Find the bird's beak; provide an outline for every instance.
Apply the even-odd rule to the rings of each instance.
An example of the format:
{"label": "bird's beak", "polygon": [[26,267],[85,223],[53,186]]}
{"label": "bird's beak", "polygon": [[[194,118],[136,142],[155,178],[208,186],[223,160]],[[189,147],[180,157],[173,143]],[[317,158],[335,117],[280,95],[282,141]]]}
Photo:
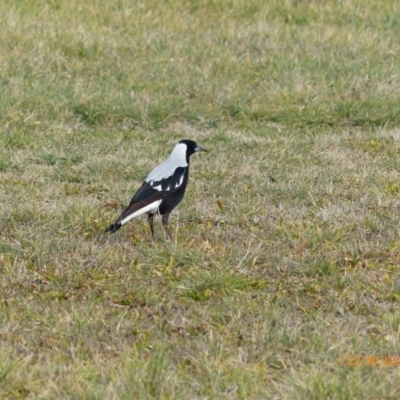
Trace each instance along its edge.
{"label": "bird's beak", "polygon": [[196,146],[195,148],[195,152],[207,152],[207,150],[200,146]]}

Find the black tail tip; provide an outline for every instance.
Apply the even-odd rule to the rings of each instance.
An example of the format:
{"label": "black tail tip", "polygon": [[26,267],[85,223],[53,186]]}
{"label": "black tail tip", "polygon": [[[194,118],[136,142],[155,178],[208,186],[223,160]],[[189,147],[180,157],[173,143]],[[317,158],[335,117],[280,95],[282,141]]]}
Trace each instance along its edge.
{"label": "black tail tip", "polygon": [[105,233],[114,233],[122,227],[121,223],[114,223],[116,224],[111,224],[105,231]]}

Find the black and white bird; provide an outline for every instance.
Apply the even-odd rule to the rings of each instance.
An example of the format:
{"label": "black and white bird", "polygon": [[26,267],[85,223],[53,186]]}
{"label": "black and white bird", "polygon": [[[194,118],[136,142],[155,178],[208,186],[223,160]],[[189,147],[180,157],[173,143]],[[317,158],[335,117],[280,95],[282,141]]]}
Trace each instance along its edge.
{"label": "black and white bird", "polygon": [[168,221],[171,211],[182,201],[188,181],[189,173],[189,162],[191,155],[197,152],[206,151],[204,148],[198,145],[193,140],[181,140],[174,148],[168,159],[153,169],[144,181],[140,188],[133,197],[127,208],[125,209],[117,220],[107,228],[106,232],[114,233],[129,221],[134,218],[142,214],[147,213],[151,232],[154,239],[154,232],[153,223],[154,215],[158,213],[162,216],[162,224],[168,236],[171,237],[168,227]]}

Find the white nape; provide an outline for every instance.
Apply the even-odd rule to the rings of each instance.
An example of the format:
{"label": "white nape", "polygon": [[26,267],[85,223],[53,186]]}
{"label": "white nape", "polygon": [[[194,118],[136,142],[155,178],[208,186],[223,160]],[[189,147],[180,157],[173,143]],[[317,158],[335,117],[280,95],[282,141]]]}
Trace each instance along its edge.
{"label": "white nape", "polygon": [[186,158],[187,146],[183,143],[178,143],[174,148],[168,159],[161,164],[154,168],[146,178],[146,182],[154,181],[158,181],[166,179],[174,174],[177,168],[182,167],[184,168],[188,166]]}

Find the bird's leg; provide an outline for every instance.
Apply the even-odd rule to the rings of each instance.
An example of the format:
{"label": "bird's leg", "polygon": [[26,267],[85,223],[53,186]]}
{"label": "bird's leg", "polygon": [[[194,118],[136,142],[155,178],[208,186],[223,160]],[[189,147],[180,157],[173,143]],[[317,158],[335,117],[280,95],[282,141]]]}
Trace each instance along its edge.
{"label": "bird's leg", "polygon": [[154,220],[154,214],[148,214],[148,220],[150,227],[153,239],[153,240],[155,239],[154,232],[153,222]]}
{"label": "bird's leg", "polygon": [[168,228],[169,213],[167,214],[162,215],[162,223],[166,233],[167,233],[168,238],[171,239],[171,235]]}

